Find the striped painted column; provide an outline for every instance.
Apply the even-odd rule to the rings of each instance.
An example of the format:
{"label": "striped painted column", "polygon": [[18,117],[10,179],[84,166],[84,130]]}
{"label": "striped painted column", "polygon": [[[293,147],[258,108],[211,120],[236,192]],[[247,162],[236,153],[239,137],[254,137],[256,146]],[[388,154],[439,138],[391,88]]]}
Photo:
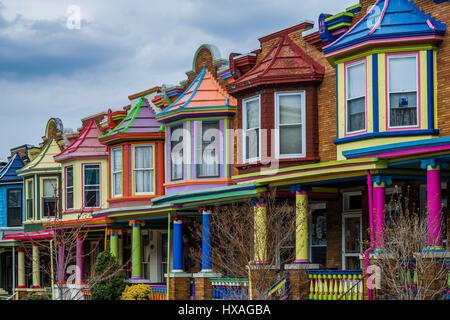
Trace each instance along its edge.
{"label": "striped painted column", "polygon": [[141,232],[141,226],[146,224],[142,221],[131,220],[129,223],[132,227],[132,275],[131,280],[137,280],[142,279],[142,263]]}
{"label": "striped painted column", "polygon": [[32,247],[32,280],[33,288],[40,288],[40,263],[39,248],[37,244],[33,244]]}
{"label": "striped painted column", "polygon": [[294,263],[309,263],[308,229],[308,194],[304,191],[295,191],[295,230],[296,228],[295,237],[295,259]]}
{"label": "striped painted column", "polygon": [[84,266],[84,258],[83,245],[84,239],[81,237],[77,237],[76,242],[76,264],[75,283],[78,284],[83,284],[84,278],[83,280]]}
{"label": "striped painted column", "polygon": [[212,272],[212,255],[211,250],[212,246],[211,223],[211,211],[203,210],[202,213],[203,220],[202,223],[202,268],[201,272]]}
{"label": "striped painted column", "polygon": [[267,229],[266,223],[267,215],[267,209],[266,204],[260,204],[255,204],[254,211],[254,262],[257,264],[262,264],[267,263],[266,235]]}
{"label": "striped painted column", "polygon": [[430,249],[437,249],[439,250],[443,248],[442,229],[441,199],[441,197],[440,165],[432,164],[427,164],[427,206],[428,210],[427,231],[427,242]]}
{"label": "striped painted column", "polygon": [[373,183],[373,203],[374,213],[373,211],[374,217],[374,248],[379,249],[384,246],[385,234],[385,193],[386,183],[380,181]]}
{"label": "striped painted column", "polygon": [[17,288],[25,288],[25,254],[24,249],[18,249],[18,284]]}

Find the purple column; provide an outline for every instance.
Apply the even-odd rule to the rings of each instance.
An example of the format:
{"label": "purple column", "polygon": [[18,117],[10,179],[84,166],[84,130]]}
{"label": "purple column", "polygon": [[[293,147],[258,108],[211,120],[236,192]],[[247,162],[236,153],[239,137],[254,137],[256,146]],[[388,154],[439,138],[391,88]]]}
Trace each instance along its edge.
{"label": "purple column", "polygon": [[81,237],[77,237],[76,242],[76,284],[83,284],[84,260],[83,244],[83,240]]}
{"label": "purple column", "polygon": [[64,248],[62,244],[58,244],[58,279],[59,283],[64,283],[65,281],[64,262],[65,257],[64,256]]}
{"label": "purple column", "polygon": [[373,206],[374,210],[373,214],[374,242],[374,249],[379,249],[383,247],[385,239],[385,188],[386,184],[384,182],[378,183],[374,182],[373,187],[373,198],[374,204]]}
{"label": "purple column", "polygon": [[430,249],[437,248],[442,248],[443,243],[442,234],[442,226],[441,203],[440,166],[435,166],[427,165],[427,206],[428,210],[427,231],[427,243]]}

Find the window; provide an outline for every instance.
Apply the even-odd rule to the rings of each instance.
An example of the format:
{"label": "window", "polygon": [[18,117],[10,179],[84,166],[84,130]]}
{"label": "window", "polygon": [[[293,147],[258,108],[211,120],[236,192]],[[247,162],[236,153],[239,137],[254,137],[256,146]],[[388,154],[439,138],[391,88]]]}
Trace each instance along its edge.
{"label": "window", "polygon": [[326,225],[326,204],[317,204],[315,209],[313,208],[313,204],[311,204],[311,211],[312,211],[310,219],[311,219],[310,228],[310,238],[311,262],[326,266],[326,257],[327,245],[326,236],[327,232]]}
{"label": "window", "polygon": [[276,93],[275,98],[276,114],[275,127],[277,130],[277,157],[300,157],[304,156],[304,148],[305,144],[304,140],[305,136],[304,132],[305,130],[303,122],[305,107],[305,97],[304,92],[295,92],[293,93]]}
{"label": "window", "polygon": [[366,65],[365,61],[359,61],[346,66],[346,120],[347,124],[346,133],[352,133],[360,132],[366,130]]}
{"label": "window", "polygon": [[153,145],[143,145],[141,146],[134,146],[134,152],[133,156],[134,162],[133,174],[134,184],[134,194],[139,195],[152,194],[154,191],[154,152]]}
{"label": "window", "polygon": [[74,201],[73,194],[74,190],[73,189],[73,167],[71,166],[66,168],[66,184],[65,195],[66,205],[66,209],[73,209],[73,199]]}
{"label": "window", "polygon": [[171,181],[183,179],[183,128],[181,124],[180,126],[176,126],[171,128],[171,149],[170,147],[171,153]]}
{"label": "window", "polygon": [[112,167],[111,165],[112,171],[112,191],[113,197],[117,197],[122,195],[122,149],[120,148],[114,148],[116,149],[112,149]]}
{"label": "window", "polygon": [[86,208],[96,208],[100,207],[100,164],[83,164],[83,194],[84,198],[83,207]]}
{"label": "window", "polygon": [[389,122],[389,127],[392,128],[418,126],[418,78],[417,55],[394,55],[388,57],[388,88]]}
{"label": "window", "polygon": [[243,128],[244,140],[243,144],[244,148],[244,162],[250,162],[259,160],[260,156],[260,98],[258,97],[243,100]]}
{"label": "window", "polygon": [[201,178],[204,177],[219,177],[219,156],[220,152],[219,145],[219,121],[198,121],[197,132],[197,177]]}
{"label": "window", "polygon": [[21,226],[22,222],[22,189],[8,189],[7,192],[7,226],[12,227]]}
{"label": "window", "polygon": [[43,192],[42,203],[43,207],[42,212],[42,217],[45,218],[54,218],[56,213],[56,199],[57,183],[56,179],[44,179],[43,181],[42,179],[43,185]]}
{"label": "window", "polygon": [[33,220],[33,184],[32,180],[28,180],[27,183],[27,190],[26,188],[27,193],[26,202],[27,220]]}

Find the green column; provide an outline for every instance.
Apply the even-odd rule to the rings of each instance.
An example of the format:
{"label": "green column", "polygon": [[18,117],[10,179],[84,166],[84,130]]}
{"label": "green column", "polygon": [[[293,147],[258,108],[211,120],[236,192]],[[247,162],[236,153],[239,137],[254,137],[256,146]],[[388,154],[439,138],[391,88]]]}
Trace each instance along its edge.
{"label": "green column", "polygon": [[113,256],[117,259],[118,259],[118,244],[119,232],[115,230],[112,230],[110,236],[110,251]]}
{"label": "green column", "polygon": [[132,220],[130,224],[132,227],[132,275],[131,279],[137,280],[142,278],[142,274],[141,241],[141,225],[144,225],[144,222]]}

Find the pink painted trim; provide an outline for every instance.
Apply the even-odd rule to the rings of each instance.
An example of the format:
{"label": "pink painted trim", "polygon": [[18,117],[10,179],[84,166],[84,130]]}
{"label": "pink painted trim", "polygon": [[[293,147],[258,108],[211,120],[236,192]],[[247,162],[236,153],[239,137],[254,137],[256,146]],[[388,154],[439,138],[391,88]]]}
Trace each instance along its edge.
{"label": "pink painted trim", "polygon": [[384,6],[382,11],[380,15],[380,17],[377,22],[372,29],[372,30],[369,31],[368,35],[370,35],[379,27],[381,23],[384,18],[385,13],[388,5],[389,4],[389,0],[385,0]]}
{"label": "pink painted trim", "polygon": [[[407,52],[401,52],[389,53],[385,55],[385,79],[386,89],[385,93],[386,105],[386,131],[407,131],[417,129],[421,127],[421,87],[420,56],[420,51],[409,51]],[[397,55],[415,55],[417,58],[417,115],[418,121],[416,126],[411,126],[403,128],[390,128],[389,124],[390,118],[389,106],[390,104],[389,98],[388,65],[388,58],[391,56],[395,56]]]}
{"label": "pink painted trim", "polygon": [[436,26],[435,28],[434,26],[430,20],[428,18],[427,21],[427,25],[428,25],[430,29],[435,30],[436,30]]}
{"label": "pink painted trim", "polygon": [[363,17],[362,19],[361,19],[350,28],[349,30],[336,40],[330,44],[324,47],[323,49],[325,49],[331,46],[341,40],[344,36],[350,32],[358,25],[372,12],[373,8],[377,5],[380,0],[376,0],[378,1],[371,7]]}
{"label": "pink painted trim", "polygon": [[308,193],[305,191],[296,191],[295,194],[298,195],[304,195]]}
{"label": "pink painted trim", "polygon": [[356,157],[359,158],[366,158],[381,157],[396,156],[400,156],[412,154],[420,154],[432,152],[445,150],[449,150],[450,146],[446,145],[447,146],[439,146],[427,147],[415,149],[411,149],[398,151],[382,153],[369,155],[368,156]]}
{"label": "pink painted trim", "polygon": [[433,36],[427,36],[405,37],[392,39],[388,39],[370,40],[348,47],[332,52],[325,54],[325,57],[328,57],[333,56],[340,53],[349,51],[356,48],[370,44],[385,43],[389,43],[393,42],[395,43],[403,41],[415,41],[420,40],[433,39],[444,40],[444,37],[435,35],[431,35]]}
{"label": "pink painted trim", "polygon": [[346,31],[345,29],[341,29],[341,30],[336,31],[331,34],[334,36]]}
{"label": "pink painted trim", "polygon": [[293,262],[296,263],[308,263],[311,261],[308,259],[297,259]]}
{"label": "pink painted trim", "polygon": [[[369,170],[368,172],[368,185],[369,217],[369,224],[371,232],[370,235],[370,242],[371,244],[369,248],[364,252],[365,260],[365,264],[367,280],[369,279],[368,276],[367,272],[369,265],[369,254],[373,249],[374,244],[373,219],[373,188],[371,175]],[[368,288],[368,300],[372,300],[372,290]]]}
{"label": "pink painted trim", "polygon": [[267,207],[268,206],[264,203],[262,204],[256,204],[256,207],[261,208]]}
{"label": "pink painted trim", "polygon": [[[367,83],[367,59],[368,58],[365,57],[361,58],[344,63],[344,96],[345,100],[344,109],[344,124],[345,128],[344,133],[344,137],[349,137],[356,136],[362,134],[364,134],[368,132],[368,128],[367,105],[368,88]],[[365,104],[365,129],[364,131],[360,131],[353,133],[347,133],[347,66],[350,65],[358,63],[358,62],[363,61],[364,61],[365,69],[365,80],[366,84],[365,85],[366,89]]]}

